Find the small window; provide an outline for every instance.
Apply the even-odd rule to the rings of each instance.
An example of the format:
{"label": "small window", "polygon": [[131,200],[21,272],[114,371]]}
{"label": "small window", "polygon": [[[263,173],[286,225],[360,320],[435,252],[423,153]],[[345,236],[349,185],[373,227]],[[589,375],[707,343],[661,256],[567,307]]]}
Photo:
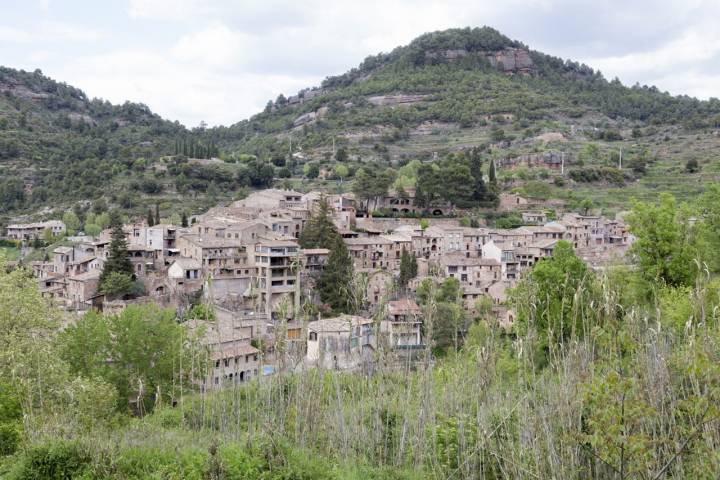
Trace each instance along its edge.
{"label": "small window", "polygon": [[317,333],[315,332],[310,332],[310,341],[317,341]]}

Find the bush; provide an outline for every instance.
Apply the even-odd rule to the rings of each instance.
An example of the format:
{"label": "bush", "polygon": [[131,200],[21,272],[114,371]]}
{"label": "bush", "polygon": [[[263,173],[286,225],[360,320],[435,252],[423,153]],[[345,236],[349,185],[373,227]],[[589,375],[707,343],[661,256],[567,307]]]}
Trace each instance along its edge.
{"label": "bush", "polygon": [[12,455],[17,450],[21,437],[21,427],[19,423],[14,422],[10,423],[6,423],[0,424],[0,456]]}
{"label": "bush", "polygon": [[91,457],[86,448],[75,442],[65,441],[55,441],[55,442],[34,446],[24,453],[10,473],[9,479],[18,480],[61,480],[77,478],[86,473],[91,461]]}

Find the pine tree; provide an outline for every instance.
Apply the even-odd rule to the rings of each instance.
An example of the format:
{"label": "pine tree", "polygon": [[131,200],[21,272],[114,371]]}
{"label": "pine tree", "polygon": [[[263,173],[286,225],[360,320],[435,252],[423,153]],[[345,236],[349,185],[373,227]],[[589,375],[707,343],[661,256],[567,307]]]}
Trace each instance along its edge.
{"label": "pine tree", "polygon": [[185,227],[184,228],[188,227],[188,220],[187,216],[185,212],[182,213],[181,222],[181,227]]}
{"label": "pine tree", "polygon": [[331,249],[341,237],[331,218],[329,205],[325,196],[321,197],[317,211],[311,216],[307,224],[299,238],[299,243],[302,248],[324,248]]}
{"label": "pine tree", "polygon": [[353,274],[353,262],[344,243],[339,236],[333,245],[327,262],[322,273],[318,279],[317,286],[320,293],[321,301],[329,305],[334,313],[354,313],[351,294]]}
{"label": "pine tree", "polygon": [[109,247],[109,253],[99,280],[100,290],[102,290],[103,284],[112,273],[118,273],[132,277],[133,273],[133,267],[129,257],[122,220],[118,212],[113,210],[110,215],[111,239]]}

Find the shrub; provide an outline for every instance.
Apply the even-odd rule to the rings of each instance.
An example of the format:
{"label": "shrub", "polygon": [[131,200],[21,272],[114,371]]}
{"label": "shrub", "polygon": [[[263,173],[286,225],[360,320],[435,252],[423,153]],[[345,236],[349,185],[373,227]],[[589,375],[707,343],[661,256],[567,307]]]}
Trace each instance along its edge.
{"label": "shrub", "polygon": [[84,474],[90,465],[91,457],[86,448],[75,442],[67,441],[56,441],[35,446],[24,453],[11,472],[9,478],[15,480],[61,480],[77,478]]}

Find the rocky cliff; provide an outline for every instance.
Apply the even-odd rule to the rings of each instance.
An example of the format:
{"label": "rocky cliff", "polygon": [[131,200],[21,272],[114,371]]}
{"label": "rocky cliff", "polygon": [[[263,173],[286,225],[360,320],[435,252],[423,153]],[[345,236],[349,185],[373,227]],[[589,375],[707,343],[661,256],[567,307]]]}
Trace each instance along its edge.
{"label": "rocky cliff", "polygon": [[457,60],[471,55],[475,55],[486,58],[491,66],[507,74],[520,74],[527,75],[536,72],[535,66],[527,49],[507,47],[497,51],[476,51],[472,52],[465,49],[452,49],[437,51],[431,51],[425,52],[426,58],[431,59],[441,58],[450,61]]}

